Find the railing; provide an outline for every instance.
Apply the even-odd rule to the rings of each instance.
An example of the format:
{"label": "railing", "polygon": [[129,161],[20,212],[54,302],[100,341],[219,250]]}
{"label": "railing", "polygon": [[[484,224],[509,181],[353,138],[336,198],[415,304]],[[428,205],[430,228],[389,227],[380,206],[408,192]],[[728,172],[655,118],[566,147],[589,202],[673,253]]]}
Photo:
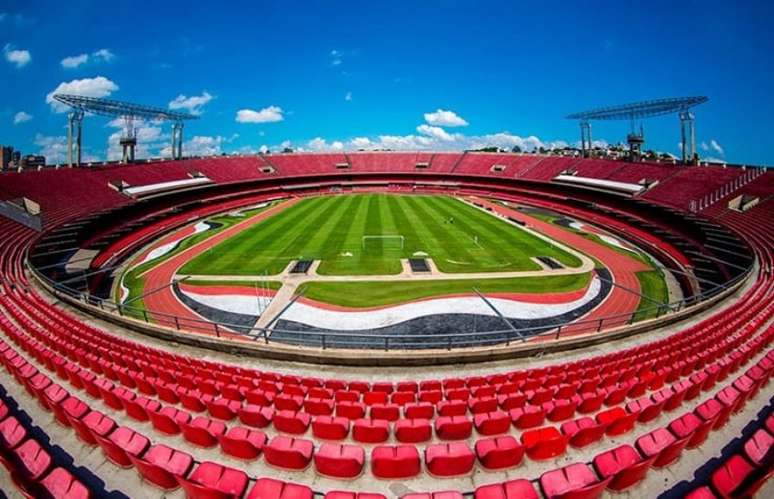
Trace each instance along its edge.
{"label": "railing", "polygon": [[735,287],[752,272],[754,264],[726,283],[719,284],[696,295],[660,305],[628,313],[612,315],[600,318],[570,321],[564,323],[523,328],[512,327],[500,330],[429,334],[384,334],[361,332],[307,330],[303,331],[275,328],[260,328],[203,319],[194,319],[122,304],[85,293],[59,282],[55,282],[28,264],[36,277],[58,298],[66,296],[78,302],[96,307],[105,312],[127,319],[140,321],[152,326],[168,327],[181,332],[202,334],[222,338],[239,339],[266,344],[270,343],[329,349],[333,348],[382,350],[386,351],[397,350],[447,349],[494,346],[508,346],[542,338],[556,340],[583,333],[599,332],[638,322],[637,318],[643,316],[656,319],[675,313],[705,301]]}
{"label": "railing", "polygon": [[745,173],[721,186],[714,191],[696,200],[691,201],[689,206],[690,212],[697,212],[708,208],[722,199],[730,195],[759,177],[766,173],[767,169],[764,167],[753,167],[747,169]]}

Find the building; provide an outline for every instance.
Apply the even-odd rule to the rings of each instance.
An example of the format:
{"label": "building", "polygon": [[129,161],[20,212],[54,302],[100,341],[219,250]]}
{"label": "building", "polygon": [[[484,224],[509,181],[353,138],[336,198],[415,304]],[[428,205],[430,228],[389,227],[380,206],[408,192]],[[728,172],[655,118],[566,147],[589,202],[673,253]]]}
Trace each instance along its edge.
{"label": "building", "polygon": [[14,150],[12,146],[0,146],[0,171],[7,171],[11,168],[11,164],[13,160]]}
{"label": "building", "polygon": [[27,155],[21,158],[20,165],[22,169],[36,169],[41,168],[46,166],[46,160],[45,156],[37,155]]}

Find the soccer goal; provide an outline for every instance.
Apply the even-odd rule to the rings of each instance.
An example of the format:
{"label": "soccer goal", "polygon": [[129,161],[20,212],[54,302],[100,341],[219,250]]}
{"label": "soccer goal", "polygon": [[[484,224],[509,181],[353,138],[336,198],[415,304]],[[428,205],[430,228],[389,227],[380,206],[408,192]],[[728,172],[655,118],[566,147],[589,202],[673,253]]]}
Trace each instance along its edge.
{"label": "soccer goal", "polygon": [[364,235],[362,238],[362,250],[367,251],[369,247],[374,248],[379,247],[385,249],[397,249],[404,250],[404,236],[400,235]]}

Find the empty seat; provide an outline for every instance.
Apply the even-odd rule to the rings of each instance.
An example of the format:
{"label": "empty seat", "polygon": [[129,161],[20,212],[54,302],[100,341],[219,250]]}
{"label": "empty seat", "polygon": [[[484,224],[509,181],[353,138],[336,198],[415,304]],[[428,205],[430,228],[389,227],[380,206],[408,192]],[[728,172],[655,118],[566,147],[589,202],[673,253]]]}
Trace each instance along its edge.
{"label": "empty seat", "polygon": [[283,468],[295,470],[300,470],[304,469],[310,464],[314,448],[312,442],[308,440],[282,436],[275,436],[264,448],[264,453],[266,461],[270,464]]}
{"label": "empty seat", "polygon": [[63,468],[59,467],[54,469],[43,478],[39,483],[40,487],[53,499],[89,499],[91,496],[89,489],[82,483],[75,478],[70,472]]}
{"label": "empty seat", "polygon": [[762,466],[768,453],[769,453],[774,443],[774,437],[761,427],[745,442],[744,447],[745,455],[757,466]]}
{"label": "empty seat", "polygon": [[48,452],[34,439],[29,438],[11,452],[15,458],[15,465],[14,474],[22,476],[24,480],[34,482],[39,480],[49,469],[52,465],[52,459]]}
{"label": "empty seat", "polygon": [[252,427],[261,428],[265,428],[272,422],[274,415],[274,409],[270,407],[266,407],[253,404],[247,404],[238,411],[238,419],[244,424]]}
{"label": "empty seat", "polygon": [[644,397],[630,402],[625,406],[628,413],[638,413],[637,420],[643,423],[648,422],[656,418],[661,414],[665,401],[654,402],[648,397]]}
{"label": "empty seat", "polygon": [[432,427],[428,419],[400,419],[395,424],[395,436],[398,441],[404,443],[413,443],[426,442],[432,438]]}
{"label": "empty seat", "polygon": [[435,412],[435,408],[433,404],[426,402],[418,402],[416,403],[409,403],[404,406],[404,417],[411,419],[430,419],[434,417]]}
{"label": "empty seat", "polygon": [[401,499],[463,499],[464,496],[458,491],[438,491],[440,492],[424,493],[411,493],[401,496]]}
{"label": "empty seat", "polygon": [[313,499],[314,495],[313,491],[308,487],[304,485],[286,482],[271,478],[259,478],[246,496],[246,499]]}
{"label": "empty seat", "polygon": [[539,497],[531,482],[525,479],[515,479],[503,483],[480,486],[474,492],[474,499],[538,499]]}
{"label": "empty seat", "polygon": [[400,406],[396,404],[380,403],[378,404],[373,404],[370,409],[370,417],[373,419],[378,419],[390,421],[396,421],[400,416]]}
{"label": "empty seat", "polygon": [[302,434],[306,432],[311,421],[311,416],[305,412],[293,410],[279,410],[274,414],[273,425],[276,430],[287,433],[296,434]]}
{"label": "empty seat", "polygon": [[436,476],[442,477],[455,476],[469,473],[472,469],[475,461],[475,456],[467,444],[460,442],[428,445],[425,449],[425,462],[430,473]]}
{"label": "empty seat", "polygon": [[314,455],[314,460],[316,471],[323,475],[338,478],[354,478],[361,474],[365,461],[365,453],[362,447],[351,445],[345,445],[330,443],[323,443]]}
{"label": "empty seat", "polygon": [[527,454],[530,458],[535,460],[548,459],[564,454],[566,450],[569,439],[566,435],[561,434],[558,429],[552,426],[524,431],[521,436],[521,442],[524,447]]}
{"label": "empty seat", "polygon": [[329,440],[340,440],[346,438],[349,433],[350,424],[350,420],[346,418],[327,415],[315,416],[311,423],[313,435],[317,438]]}
{"label": "empty seat", "polygon": [[223,466],[216,463],[205,461],[198,465],[190,475],[186,478],[180,475],[175,475],[178,481],[185,491],[187,496],[192,499],[222,498],[231,497],[239,498],[243,495],[248,483],[248,477],[243,471]]}
{"label": "empty seat", "polygon": [[180,486],[175,476],[186,476],[193,465],[193,458],[188,454],[178,450],[173,449],[163,444],[158,444],[149,448],[141,457],[132,455],[128,456],[142,477],[151,483],[165,490],[174,490]]}
{"label": "empty seat", "polygon": [[605,431],[609,436],[614,436],[622,434],[632,430],[636,421],[638,415],[635,413],[627,413],[622,407],[615,407],[601,412],[596,415],[596,421],[606,427]]}
{"label": "empty seat", "polygon": [[205,447],[213,447],[218,444],[218,438],[225,433],[226,426],[223,422],[210,419],[202,416],[198,416],[189,422],[181,424],[182,433],[185,439],[193,444]]}
{"label": "empty seat", "polygon": [[97,445],[97,441],[94,436],[107,436],[116,426],[115,421],[98,411],[92,410],[80,419],[76,418],[68,418],[72,427],[74,428],[79,438],[86,443],[92,445]]}
{"label": "empty seat", "polygon": [[161,404],[156,400],[142,396],[131,399],[129,398],[122,398],[122,403],[128,415],[138,421],[149,421],[149,412],[155,412],[161,408]]}
{"label": "empty seat", "polygon": [[492,470],[504,469],[518,465],[522,460],[524,452],[524,447],[512,436],[508,435],[498,437],[478,440],[475,444],[475,452],[481,464],[486,468]]}
{"label": "empty seat", "polygon": [[15,417],[10,416],[0,422],[0,444],[6,449],[12,449],[20,445],[27,436],[27,430]]}
{"label": "empty seat", "polygon": [[379,478],[390,479],[409,478],[419,474],[421,467],[419,452],[413,445],[399,445],[397,446],[378,446],[373,449],[371,455],[371,463],[373,475]]}
{"label": "empty seat", "polygon": [[120,426],[105,437],[93,434],[108,459],[120,467],[130,467],[133,465],[128,455],[138,456],[143,454],[150,444],[148,439],[144,436],[125,426]]}
{"label": "empty seat", "polygon": [[334,491],[330,491],[325,494],[324,499],[387,499],[385,495],[380,494],[363,492],[359,492],[341,491],[336,490]]}
{"label": "empty seat", "polygon": [[733,497],[742,484],[746,479],[754,470],[753,466],[748,463],[742,456],[735,454],[720,465],[711,475],[710,481],[714,489],[724,497]]}
{"label": "empty seat", "polygon": [[608,485],[608,488],[615,491],[622,491],[636,484],[644,478],[647,472],[657,456],[653,456],[648,458],[642,458],[636,450],[631,446],[626,444],[600,454],[595,457],[593,461],[594,467],[601,476],[606,479],[611,479]]}
{"label": "empty seat", "polygon": [[686,437],[690,437],[686,447],[690,449],[694,448],[702,444],[706,439],[714,423],[714,419],[705,421],[692,412],[688,412],[677,419],[673,420],[668,427],[671,432],[679,439]]}
{"label": "empty seat", "polygon": [[354,422],[352,430],[352,437],[356,442],[373,443],[381,443],[388,440],[390,433],[390,425],[388,421],[384,420],[379,420],[360,418]]}
{"label": "empty seat", "polygon": [[597,423],[595,420],[587,416],[572,421],[566,422],[561,425],[561,432],[569,437],[569,444],[574,447],[579,448],[584,447],[601,439],[605,432],[605,425]]}
{"label": "empty seat", "polygon": [[446,440],[459,440],[466,439],[471,436],[473,424],[472,421],[465,416],[459,415],[461,416],[442,416],[437,418],[434,423],[436,435],[440,438]]}
{"label": "empty seat", "polygon": [[474,425],[478,433],[482,435],[495,435],[505,433],[510,429],[511,423],[510,415],[502,411],[493,411],[491,412],[479,413],[474,415]]}
{"label": "empty seat", "polygon": [[659,468],[667,466],[679,458],[682,452],[689,440],[690,436],[678,439],[667,428],[659,428],[637,439],[636,446],[643,456],[647,458],[656,457],[653,466]]}
{"label": "empty seat", "polygon": [[267,439],[266,435],[260,431],[238,426],[235,426],[228,429],[226,433],[218,437],[221,448],[225,454],[244,459],[254,459],[258,457]]}
{"label": "empty seat", "polygon": [[225,398],[218,398],[206,402],[207,411],[208,411],[211,417],[227,421],[235,418],[239,410],[242,406],[242,402]]}
{"label": "empty seat", "polygon": [[575,463],[556,470],[549,471],[541,475],[540,480],[540,485],[546,497],[549,499],[561,497],[564,498],[594,498],[599,496],[605,488],[610,480],[610,478],[604,479],[600,481],[592,470],[586,464],[580,463]]}
{"label": "empty seat", "polygon": [[545,419],[545,413],[541,407],[526,405],[526,406],[513,409],[508,412],[515,427],[521,429],[525,429],[537,427],[543,424]]}
{"label": "empty seat", "polygon": [[190,413],[171,406],[165,406],[156,411],[149,412],[148,416],[154,428],[163,433],[174,435],[181,433],[181,425],[190,422],[191,418]]}

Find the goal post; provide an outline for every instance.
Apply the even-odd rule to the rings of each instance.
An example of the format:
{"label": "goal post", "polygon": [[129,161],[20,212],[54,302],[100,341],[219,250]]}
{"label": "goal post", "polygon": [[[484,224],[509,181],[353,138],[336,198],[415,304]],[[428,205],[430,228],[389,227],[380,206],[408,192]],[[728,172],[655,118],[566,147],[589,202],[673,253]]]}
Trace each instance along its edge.
{"label": "goal post", "polygon": [[379,244],[383,247],[397,248],[403,251],[405,239],[403,235],[363,235],[361,239],[361,245],[363,250],[367,250],[367,245],[369,241],[379,241]]}

